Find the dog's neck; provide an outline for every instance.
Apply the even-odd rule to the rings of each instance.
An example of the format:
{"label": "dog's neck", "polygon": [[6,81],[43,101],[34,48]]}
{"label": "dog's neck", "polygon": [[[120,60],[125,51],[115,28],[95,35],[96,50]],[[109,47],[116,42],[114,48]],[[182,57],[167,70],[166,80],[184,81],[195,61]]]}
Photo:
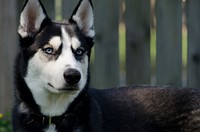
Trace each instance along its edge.
{"label": "dog's neck", "polygon": [[[49,115],[47,116],[45,115],[41,112],[39,113],[33,109],[27,106],[26,102],[21,102],[19,106],[19,111],[24,114],[28,114],[27,115],[29,118],[26,123],[26,124],[30,124],[34,121],[39,122],[42,124],[44,124],[49,125],[58,123],[63,121],[64,118],[65,120],[68,116],[76,114],[77,110],[81,110],[90,108],[84,105],[83,105],[85,101],[88,102],[89,96],[87,94],[87,90],[85,87],[80,93],[68,107],[62,114],[55,116]],[[62,99],[62,98],[63,97],[59,98]],[[56,98],[58,97],[53,97]],[[58,103],[60,102],[55,102]]]}
{"label": "dog's neck", "polygon": [[[52,117],[65,116],[69,113],[72,113],[81,102],[84,101],[84,98],[87,97],[87,88],[84,88],[75,98],[71,97],[70,99],[70,95],[65,93],[61,94],[43,93],[42,95],[42,93],[37,95],[37,99],[36,100],[33,94],[33,101],[36,102],[35,107],[30,107],[26,101],[22,101],[23,97],[21,97],[21,101],[20,105],[19,106],[19,111],[23,113],[30,113],[35,115],[38,116],[50,118]],[[37,107],[39,107],[39,110],[37,110]],[[38,104],[38,101],[42,101],[40,102]],[[38,96],[40,95],[40,97]]]}
{"label": "dog's neck", "polygon": [[66,111],[64,114],[63,114],[59,116],[46,116],[42,114],[35,113],[35,111],[28,107],[27,108],[26,104],[23,102],[22,101],[19,107],[19,111],[24,114],[25,113],[27,114],[27,118],[28,116],[29,118],[26,123],[27,125],[32,123],[34,121],[39,122],[39,123],[48,125],[55,124],[60,122],[65,118],[66,118],[68,114],[67,113]]}
{"label": "dog's neck", "polygon": [[34,98],[36,102],[40,107],[41,113],[44,115],[52,117],[53,116],[59,116],[63,114],[68,108],[70,104],[74,101],[77,96],[78,96],[79,92],[73,95],[65,93],[59,94],[54,94],[47,91],[43,91],[42,93],[33,93]]}

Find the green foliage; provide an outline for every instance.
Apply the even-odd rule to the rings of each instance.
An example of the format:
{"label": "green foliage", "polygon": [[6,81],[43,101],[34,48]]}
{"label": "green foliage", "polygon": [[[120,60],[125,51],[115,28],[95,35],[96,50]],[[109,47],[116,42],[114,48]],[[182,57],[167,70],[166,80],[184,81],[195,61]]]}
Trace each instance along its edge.
{"label": "green foliage", "polygon": [[11,118],[10,113],[8,113],[4,115],[1,113],[0,114],[0,132],[12,132]]}

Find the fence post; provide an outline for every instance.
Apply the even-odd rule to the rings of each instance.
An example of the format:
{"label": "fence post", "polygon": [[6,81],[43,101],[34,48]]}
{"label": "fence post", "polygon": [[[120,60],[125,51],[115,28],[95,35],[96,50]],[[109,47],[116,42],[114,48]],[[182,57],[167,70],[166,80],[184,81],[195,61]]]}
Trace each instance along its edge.
{"label": "fence post", "polygon": [[149,84],[150,82],[150,1],[142,0],[126,0],[126,11],[125,15],[126,31],[126,44],[127,42],[126,49],[126,77],[127,83],[128,85],[135,84]]}
{"label": "fence post", "polygon": [[182,35],[182,0],[157,0],[156,3],[156,8],[157,28],[157,58],[157,84],[162,85],[170,85],[181,86],[182,82],[182,48],[181,44],[182,40],[181,41]]}
{"label": "fence post", "polygon": [[96,0],[95,2],[94,0],[95,20],[96,39],[95,42],[95,56],[94,69],[91,79],[92,77],[92,85],[96,87],[101,88],[111,87],[119,85],[119,37],[118,33],[119,21],[119,0]]}
{"label": "fence post", "polygon": [[187,19],[188,37],[188,86],[191,87],[200,87],[200,43],[199,45],[200,39],[200,13],[199,15],[200,9],[200,1],[198,0],[188,0],[186,6]]}
{"label": "fence post", "polygon": [[0,0],[0,30],[1,28],[0,33],[0,63],[1,61],[0,68],[0,112],[4,112],[3,113],[11,111],[13,92],[13,79],[12,81],[13,76],[12,71],[13,73],[14,58],[16,51],[18,42],[17,39],[17,30],[16,26],[17,24],[16,19],[17,9],[16,4],[18,3],[14,0],[8,0],[10,1],[4,0]]}

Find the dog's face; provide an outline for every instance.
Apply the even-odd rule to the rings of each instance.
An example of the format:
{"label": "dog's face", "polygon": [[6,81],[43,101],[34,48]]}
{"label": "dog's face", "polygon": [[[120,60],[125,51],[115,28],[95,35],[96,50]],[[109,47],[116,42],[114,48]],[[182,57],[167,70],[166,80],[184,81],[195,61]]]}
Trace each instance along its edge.
{"label": "dog's face", "polygon": [[22,11],[20,19],[20,25],[18,31],[20,35],[21,43],[22,56],[24,60],[22,64],[24,68],[22,73],[26,83],[32,92],[38,91],[37,92],[46,90],[52,93],[62,93],[66,92],[72,94],[78,93],[84,88],[87,83],[88,69],[88,64],[90,56],[91,49],[93,45],[94,30],[93,25],[93,11],[92,4],[90,0],[81,0],[69,20],[65,22],[54,22],[49,19],[44,8],[40,0],[27,0],[25,5]]}

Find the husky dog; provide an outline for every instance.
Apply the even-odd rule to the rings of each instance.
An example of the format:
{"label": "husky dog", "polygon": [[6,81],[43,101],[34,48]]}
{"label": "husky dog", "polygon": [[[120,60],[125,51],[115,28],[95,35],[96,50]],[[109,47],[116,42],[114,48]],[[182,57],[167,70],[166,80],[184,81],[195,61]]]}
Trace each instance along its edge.
{"label": "husky dog", "polygon": [[200,90],[196,89],[186,89],[182,90],[173,88],[161,87],[152,87],[142,86],[124,87],[105,90],[97,90],[89,88],[89,65],[91,49],[93,46],[93,40],[95,35],[94,26],[94,19],[93,8],[91,0],[80,0],[80,1],[68,21],[59,22],[53,21],[49,18],[40,0],[26,0],[25,4],[21,13],[20,24],[18,31],[20,38],[20,51],[16,59],[15,74],[15,102],[12,115],[13,121],[13,128],[14,132],[194,132],[200,131]]}

